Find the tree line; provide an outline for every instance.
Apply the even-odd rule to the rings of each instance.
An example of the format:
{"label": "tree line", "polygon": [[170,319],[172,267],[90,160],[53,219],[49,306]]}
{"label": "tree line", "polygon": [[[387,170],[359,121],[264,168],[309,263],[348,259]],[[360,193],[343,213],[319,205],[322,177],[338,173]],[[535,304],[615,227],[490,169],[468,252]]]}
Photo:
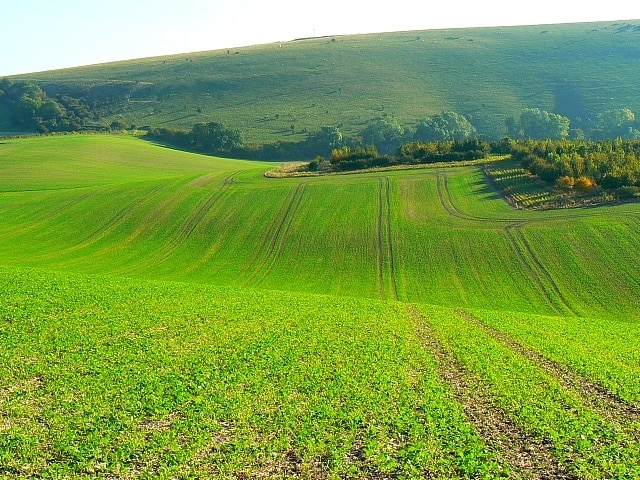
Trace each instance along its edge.
{"label": "tree line", "polygon": [[308,169],[312,171],[345,171],[402,165],[426,164],[440,162],[452,162],[483,159],[488,157],[492,151],[492,145],[488,142],[474,138],[469,140],[435,141],[424,142],[420,141],[401,144],[393,155],[385,154],[380,154],[375,145],[350,147],[344,146],[333,150],[328,160],[320,155],[309,164]]}
{"label": "tree line", "polygon": [[[148,132],[149,138],[183,148],[210,154],[228,154],[240,158],[263,160],[299,160],[312,159],[317,156],[328,157],[334,149],[346,147],[353,149],[360,147],[374,146],[381,155],[394,155],[400,145],[413,142],[450,141],[460,142],[476,138],[477,132],[465,117],[454,112],[445,112],[419,121],[414,128],[403,127],[393,118],[379,119],[371,122],[354,136],[346,136],[337,126],[323,126],[318,131],[307,134],[306,138],[300,141],[279,141],[269,144],[245,143],[242,134],[236,130],[227,128],[216,122],[198,123],[189,131],[163,127],[151,128]],[[217,125],[213,130],[206,125]],[[205,139],[205,135],[210,135],[209,140]],[[410,155],[407,150],[403,155]]]}
{"label": "tree line", "polygon": [[621,108],[609,110],[599,113],[590,127],[587,131],[577,128],[572,130],[570,119],[557,113],[550,112],[536,108],[525,108],[518,118],[510,117],[506,120],[507,135],[512,138],[519,139],[529,138],[534,139],[548,139],[559,140],[569,138],[580,140],[585,139],[597,140],[621,138],[631,140],[640,140],[640,123],[636,118],[635,113],[628,108]]}
{"label": "tree line", "polygon": [[81,131],[91,122],[97,122],[99,119],[94,110],[80,99],[65,95],[51,97],[36,84],[32,82],[20,81],[14,82],[4,78],[0,83],[0,108],[8,112],[9,125],[13,129],[24,131],[31,131],[39,133]]}
{"label": "tree line", "polygon": [[602,188],[611,192],[617,196],[640,196],[640,140],[630,140],[618,138],[614,140],[521,140],[512,143],[511,156],[530,172],[562,189],[574,189],[587,192]]}

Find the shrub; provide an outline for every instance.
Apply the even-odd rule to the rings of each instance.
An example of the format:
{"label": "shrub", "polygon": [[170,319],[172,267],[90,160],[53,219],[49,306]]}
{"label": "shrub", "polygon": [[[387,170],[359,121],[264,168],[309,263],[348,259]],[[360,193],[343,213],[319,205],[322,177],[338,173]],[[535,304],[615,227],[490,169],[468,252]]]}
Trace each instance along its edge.
{"label": "shrub", "polygon": [[573,177],[569,176],[561,176],[563,177],[559,177],[556,181],[556,187],[562,189],[567,190],[573,188],[575,185],[575,180]]}
{"label": "shrub", "polygon": [[583,192],[590,192],[597,187],[595,181],[585,176],[580,176],[575,182],[574,186],[576,190]]}

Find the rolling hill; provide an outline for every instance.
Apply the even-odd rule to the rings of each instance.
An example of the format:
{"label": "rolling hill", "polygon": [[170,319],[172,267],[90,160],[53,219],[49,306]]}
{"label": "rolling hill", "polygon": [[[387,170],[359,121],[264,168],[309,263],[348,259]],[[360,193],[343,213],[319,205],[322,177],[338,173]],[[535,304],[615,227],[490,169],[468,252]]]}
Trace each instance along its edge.
{"label": "rolling hill", "polygon": [[[66,135],[0,139],[0,478],[280,478],[329,479],[506,478],[635,479],[640,477],[640,287],[639,266],[640,203],[611,203],[586,208],[539,210],[512,208],[489,180],[480,160],[466,166],[434,164],[413,169],[288,178],[267,178],[273,164],[200,155],[159,146],[133,135]],[[14,77],[36,81],[49,95],[82,98],[100,112],[99,122],[189,128],[198,121],[218,121],[243,131],[248,141],[297,140],[326,124],[352,134],[375,118],[394,118],[404,125],[448,109],[465,115],[484,136],[502,136],[505,119],[529,106],[568,115],[576,127],[590,123],[600,111],[617,108],[640,109],[637,75],[640,59],[640,23],[622,22],[414,32],[303,39],[286,43],[123,62]],[[542,194],[509,159],[492,160],[491,168],[519,202],[532,202]],[[10,117],[0,110],[0,125]]]}
{"label": "rolling hill", "polygon": [[481,135],[499,139],[506,132],[505,120],[527,108],[538,108],[570,117],[573,128],[589,129],[600,112],[619,108],[640,109],[640,93],[635,82],[640,64],[640,23],[633,21],[514,27],[435,30],[303,39],[295,41],[233,49],[136,60],[19,76],[14,79],[37,81],[50,96],[65,95],[81,98],[99,110],[103,126],[120,119],[128,124],[188,128],[200,121],[216,121],[241,130],[249,142],[271,143],[277,140],[297,140],[325,125],[337,125],[347,134],[354,135],[374,118],[395,118],[400,124],[414,126],[418,120],[447,110],[466,115]]}
{"label": "rolling hill", "polygon": [[265,178],[269,164],[196,155],[165,148],[125,135],[69,135],[5,140],[0,147],[0,474],[8,478],[33,476],[193,478],[636,478],[640,474],[638,336],[640,211],[637,202],[575,210],[531,211],[513,209],[488,185],[480,166],[456,167],[284,179]]}

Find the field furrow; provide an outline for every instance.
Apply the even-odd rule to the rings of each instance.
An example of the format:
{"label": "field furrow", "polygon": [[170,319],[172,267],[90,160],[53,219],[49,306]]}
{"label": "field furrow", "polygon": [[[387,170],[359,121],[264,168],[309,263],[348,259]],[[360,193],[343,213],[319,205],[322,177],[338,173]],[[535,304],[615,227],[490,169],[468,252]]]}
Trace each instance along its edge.
{"label": "field furrow", "polygon": [[378,279],[380,291],[380,297],[384,299],[388,298],[386,291],[388,287],[390,299],[398,300],[398,291],[396,277],[396,271],[394,255],[393,238],[393,233],[391,221],[391,210],[392,206],[391,197],[391,186],[389,178],[382,177],[378,179],[378,204],[377,227],[378,271]]}
{"label": "field furrow", "polygon": [[[181,213],[179,218],[174,218],[171,224],[165,224],[166,230],[162,229],[162,225],[156,227],[161,230],[164,236],[164,243],[155,249],[152,253],[153,258],[146,261],[153,263],[154,268],[161,263],[169,261],[179,248],[192,236],[198,225],[202,223],[206,216],[235,182],[235,177],[241,173],[241,171],[236,171],[225,176],[221,184],[206,195],[204,199],[199,201],[185,213]],[[183,198],[182,195],[174,195],[177,198],[171,199],[167,208],[173,211],[183,210],[190,207],[179,208],[179,204],[188,201],[188,196]],[[203,190],[208,191],[210,188],[197,188],[198,191]],[[140,267],[134,266],[134,270]]]}
{"label": "field furrow", "polygon": [[460,403],[467,417],[473,424],[483,442],[505,463],[505,467],[518,472],[519,478],[538,479],[552,478],[565,479],[576,478],[567,472],[554,456],[553,450],[548,443],[525,432],[501,410],[492,403],[492,399],[455,357],[453,353],[444,347],[441,341],[435,335],[427,320],[415,306],[407,305],[407,311],[414,320],[416,330],[424,348],[433,354],[436,361],[439,375],[449,386],[455,399]]}
{"label": "field furrow", "polygon": [[78,247],[82,246],[83,247],[95,242],[108,234],[113,229],[127,219],[140,204],[151,198],[163,188],[165,184],[157,184],[141,196],[125,206],[117,212],[109,219],[84,238],[78,242]]}
{"label": "field furrow", "polygon": [[544,279],[546,285],[548,285],[554,295],[559,301],[561,306],[572,314],[578,316],[579,314],[571,305],[566,298],[549,272],[547,267],[543,265],[539,258],[534,251],[531,245],[527,239],[523,234],[521,230],[522,224],[514,226],[515,234],[518,240],[517,240],[525,249],[527,259],[530,259],[535,269],[539,274],[540,278]]}
{"label": "field furrow", "polygon": [[246,286],[255,286],[259,285],[275,266],[284,248],[291,224],[302,201],[303,196],[308,183],[303,181],[297,185],[286,203],[281,210],[278,221],[272,224],[267,236],[268,240],[263,246],[264,253],[253,274],[249,277],[245,283]]}
{"label": "field furrow", "polygon": [[149,478],[466,479],[477,478],[621,480],[640,478],[640,422],[639,205],[630,202],[582,209],[538,211],[511,208],[495,191],[479,168],[458,166],[298,178],[265,178],[271,165],[181,153],[126,136],[86,135],[10,140],[11,162],[3,161],[2,189],[20,191],[0,194],[0,478]]}
{"label": "field furrow", "polygon": [[[2,234],[3,238],[8,239],[14,236],[26,236],[37,233],[41,229],[43,225],[58,220],[62,222],[70,215],[74,208],[89,198],[94,193],[87,189],[84,189],[83,193],[72,191],[67,192],[67,190],[77,190],[75,189],[65,189],[61,196],[43,196],[36,200],[33,195],[27,193],[28,198],[20,198],[15,196],[13,200],[8,201],[6,195],[4,198],[7,203],[3,203],[3,207],[15,211],[25,211],[24,216],[19,216],[10,225],[3,225]],[[39,203],[38,208],[34,208],[34,200]]]}
{"label": "field furrow", "polygon": [[567,311],[575,315],[579,315],[569,304],[553,279],[548,273],[545,268],[535,254],[524,236],[520,230],[524,223],[523,222],[507,225],[503,230],[522,264],[530,274],[533,281],[558,313],[564,313]]}
{"label": "field furrow", "polygon": [[418,308],[436,336],[477,383],[477,388],[486,391],[494,405],[501,410],[520,428],[528,434],[550,445],[556,458],[570,474],[578,478],[634,478],[640,471],[640,445],[634,432],[608,420],[583,403],[579,395],[565,388],[559,380],[526,357],[492,336],[474,322],[461,317],[453,311],[447,312],[420,305]]}
{"label": "field furrow", "polygon": [[583,403],[609,421],[615,422],[619,426],[640,441],[640,409],[636,406],[626,402],[608,390],[603,386],[576,372],[568,366],[550,359],[539,352],[524,346],[513,338],[501,331],[483,322],[472,314],[463,310],[455,309],[456,313],[465,320],[479,326],[492,337],[508,346],[517,353],[527,358],[557,380],[566,390],[570,390],[579,396]]}
{"label": "field furrow", "polygon": [[225,178],[220,188],[213,192],[196,210],[187,220],[179,232],[176,241],[179,243],[183,243],[193,232],[198,225],[213,206],[230,186],[234,184],[235,178],[241,171],[236,171]]}
{"label": "field furrow", "polygon": [[546,316],[478,310],[474,310],[473,315],[483,323],[507,335],[528,350],[538,352],[555,363],[566,366],[580,377],[588,379],[589,383],[602,386],[620,402],[619,410],[628,412],[629,419],[634,418],[634,411],[640,410],[640,348],[636,340],[640,334],[638,324],[623,318],[610,319],[581,317]]}
{"label": "field furrow", "polygon": [[450,216],[466,220],[476,220],[476,219],[465,214],[457,209],[452,201],[450,194],[447,187],[447,178],[446,174],[440,172],[436,174],[437,195],[441,205]]}

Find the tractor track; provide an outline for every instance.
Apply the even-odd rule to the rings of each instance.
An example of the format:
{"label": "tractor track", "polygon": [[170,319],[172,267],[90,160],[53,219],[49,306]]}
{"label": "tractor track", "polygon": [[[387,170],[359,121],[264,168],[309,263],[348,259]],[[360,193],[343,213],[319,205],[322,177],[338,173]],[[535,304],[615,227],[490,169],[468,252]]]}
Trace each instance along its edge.
{"label": "tractor track", "polygon": [[235,183],[235,178],[243,171],[236,171],[224,178],[220,188],[216,190],[197,208],[193,214],[189,216],[185,222],[168,243],[157,252],[158,262],[166,260],[177,247],[186,241],[206,215],[227,190]]}
{"label": "tractor track", "polygon": [[575,316],[579,316],[578,312],[574,310],[570,304],[566,299],[557,284],[534,252],[531,245],[522,232],[519,225],[515,225],[510,231],[515,230],[518,240],[524,247],[526,256],[533,264],[535,269],[540,272],[540,278],[546,280],[552,291],[557,297],[562,306],[565,308]]}
{"label": "tractor track", "polygon": [[[389,280],[392,299],[399,300],[396,278],[396,274],[395,257],[393,243],[393,235],[391,217],[391,206],[390,181],[388,177],[378,177],[378,205],[377,228],[378,266],[378,278],[380,290],[380,298],[386,299],[385,284],[387,275]],[[387,269],[384,265],[388,265]]]}
{"label": "tractor track", "polygon": [[576,316],[580,315],[575,311],[568,302],[553,279],[548,273],[533,251],[530,245],[520,230],[522,223],[513,223],[502,228],[514,251],[528,272],[530,277],[549,304],[560,314],[564,314],[567,310]]}
{"label": "tractor track", "polygon": [[163,183],[155,186],[141,197],[130,203],[121,209],[106,222],[88,235],[77,244],[80,245],[84,245],[92,243],[101,238],[108,232],[130,215],[132,211],[147,199],[151,198],[156,193],[162,189],[165,185]]}
{"label": "tractor track", "polygon": [[[436,173],[437,194],[442,206],[448,214],[456,218],[477,222],[484,222],[507,223],[502,229],[521,262],[529,273],[532,279],[547,301],[557,312],[562,314],[568,311],[575,316],[579,316],[578,312],[571,306],[560,289],[536,254],[528,241],[521,231],[521,227],[534,223],[542,223],[549,220],[541,219],[518,220],[511,218],[499,218],[479,217],[466,214],[454,202],[449,189],[447,175],[443,172]],[[550,221],[579,218],[584,215],[567,215],[560,217],[554,218]]]}
{"label": "tractor track", "polygon": [[437,372],[443,381],[450,386],[452,395],[461,406],[467,418],[473,425],[478,435],[488,447],[501,460],[517,471],[519,478],[536,479],[575,479],[576,477],[568,472],[553,454],[553,446],[548,442],[530,435],[523,430],[502,410],[494,405],[489,394],[456,359],[453,353],[446,349],[438,339],[425,318],[414,305],[407,305],[407,311],[413,320],[415,328],[423,348],[430,352],[435,360]]}
{"label": "tractor track", "polygon": [[280,257],[293,220],[301,203],[309,182],[302,182],[297,185],[284,207],[280,209],[279,220],[272,224],[260,250],[264,250],[265,252],[255,271],[247,280],[244,284],[246,286],[251,285],[258,286],[273,268]]}
{"label": "tractor track", "polygon": [[90,192],[86,192],[81,195],[75,196],[68,201],[51,210],[30,217],[27,225],[22,224],[19,228],[19,233],[22,235],[35,230],[36,231],[42,228],[41,224],[46,221],[51,221],[58,216],[67,213],[66,211],[81,203],[93,194]]}
{"label": "tractor track", "polygon": [[606,419],[629,431],[636,439],[640,439],[640,431],[631,428],[630,424],[640,422],[640,408],[625,401],[613,394],[603,386],[588,379],[572,370],[569,366],[553,361],[542,354],[525,346],[509,335],[483,322],[470,313],[460,309],[455,309],[454,312],[462,319],[484,330],[488,335],[507,346],[512,350],[529,360],[559,382],[563,388],[578,395],[582,402]]}
{"label": "tractor track", "polygon": [[[446,172],[438,171],[434,174],[436,181],[437,194],[441,204],[444,209],[450,216],[465,220],[479,222],[506,223],[512,223],[531,224],[538,223],[542,224],[560,221],[599,217],[607,217],[611,215],[606,212],[590,212],[588,216],[583,212],[600,207],[603,205],[583,207],[580,211],[581,213],[565,213],[575,211],[577,209],[565,209],[562,215],[527,219],[510,217],[484,217],[471,215],[465,212],[457,206],[451,194],[448,184],[448,176]],[[640,214],[629,212],[620,212],[618,215],[636,220],[640,219]]]}
{"label": "tractor track", "polygon": [[187,239],[192,233],[205,216],[228,188],[235,183],[235,178],[240,172],[239,170],[224,178],[221,188],[216,191],[211,195],[207,199],[188,219],[178,234],[178,242],[181,243]]}

